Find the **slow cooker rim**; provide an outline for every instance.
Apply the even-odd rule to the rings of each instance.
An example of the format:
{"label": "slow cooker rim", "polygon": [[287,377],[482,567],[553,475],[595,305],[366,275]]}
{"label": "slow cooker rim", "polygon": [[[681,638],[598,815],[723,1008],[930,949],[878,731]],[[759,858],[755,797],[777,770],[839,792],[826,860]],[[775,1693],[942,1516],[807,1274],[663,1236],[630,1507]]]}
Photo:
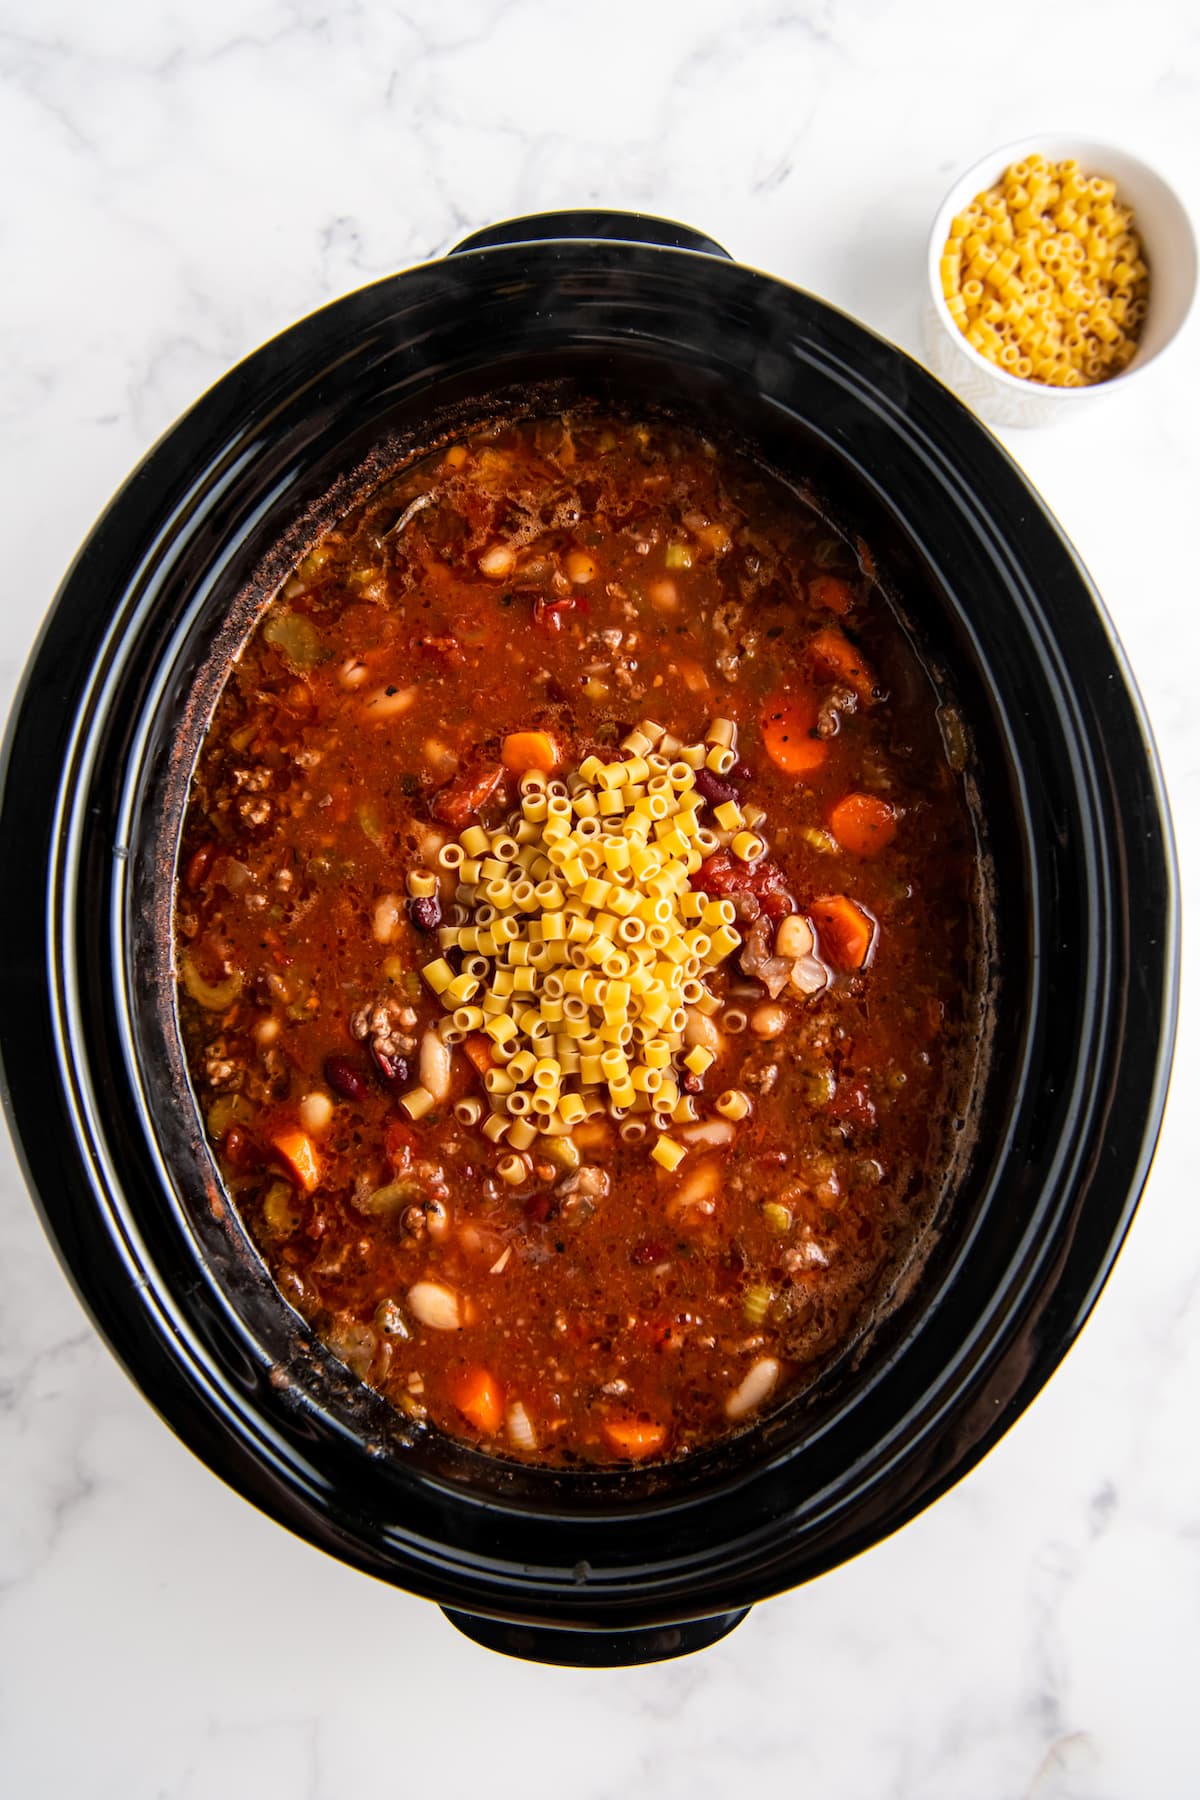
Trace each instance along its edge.
{"label": "slow cooker rim", "polygon": [[[327,308],[317,317],[327,319],[340,308],[344,307],[353,301],[360,301],[363,293],[368,293],[377,292],[382,289],[388,289],[393,282],[403,281],[407,278],[402,275],[397,277],[390,277],[384,283],[375,284],[374,288],[369,290],[362,290],[359,295],[349,296],[343,301],[335,302],[331,308]],[[1157,1120],[1156,1116],[1157,1110],[1157,1099],[1152,1107],[1146,1132],[1144,1134],[1144,1138],[1140,1153],[1136,1159],[1136,1166],[1140,1172],[1143,1168],[1148,1159],[1149,1152],[1148,1145],[1152,1139]],[[129,488],[133,486],[145,472],[148,464],[143,464],[141,469],[131,478],[130,482],[113,503],[110,514],[106,515],[106,521],[113,511],[115,512]],[[75,578],[87,548],[91,546],[93,540],[89,540],[89,546],[85,546],[85,552],[81,553],[81,557],[77,563],[75,568],[67,578],[60,599],[59,606],[61,606]],[[219,386],[225,388],[227,384],[237,378],[244,384],[248,369],[248,364],[243,364],[236,370]],[[1163,1044],[1169,1045],[1172,1033],[1171,1028],[1170,1008],[1168,1004],[1167,1014],[1165,1020],[1166,1030],[1160,1034],[1160,1045]],[[470,1604],[477,1610],[487,1611],[486,1606],[480,1606],[479,1601],[480,1597],[476,1591],[472,1588],[470,1596]],[[9,752],[11,755],[11,749],[17,735],[16,728],[16,714],[14,714],[14,724],[10,727],[9,742]],[[652,254],[656,262],[664,255],[673,255],[690,256],[689,252],[653,252]],[[681,1608],[677,1601],[670,1605],[669,1613],[671,1618],[677,1618],[681,1616]],[[482,256],[487,256],[493,258],[507,255],[507,252],[496,251],[491,251],[476,253]],[[283,334],[285,338],[288,337],[310,321],[301,321],[300,325],[290,328],[288,333]],[[453,1600],[457,1598],[461,1601],[463,1596],[460,1594],[439,1594],[435,1597],[446,1598]],[[1170,953],[1170,946],[1167,946],[1168,952],[1165,958],[1164,967],[1169,970],[1172,961],[1172,957]],[[6,1069],[9,1065],[8,1046],[8,1033],[6,1029],[4,1047],[6,1054]],[[588,246],[581,246],[577,243],[573,243],[568,247],[573,252],[578,252],[582,249],[586,249]],[[187,415],[188,420],[194,418],[196,412],[203,408],[207,402],[201,401],[191,415]],[[1137,710],[1137,704],[1134,695],[1135,691],[1130,684],[1127,689],[1133,702],[1135,710]],[[269,345],[264,348],[264,350],[255,354],[260,357],[266,356],[274,346]],[[916,371],[923,381],[927,382],[932,388],[935,384],[930,383],[930,378],[924,375],[922,371]],[[927,1503],[927,1499],[933,1497],[932,1493],[915,1504],[912,1510],[916,1510],[916,1507]],[[714,1610],[711,1600],[705,1602],[702,1610],[707,1611]],[[1098,1286],[1106,1270],[1098,1274],[1094,1284],[1094,1288]],[[1136,1194],[1136,1186],[1140,1185],[1140,1173],[1135,1179],[1136,1184],[1130,1190]],[[168,439],[173,438],[182,427],[175,427],[173,432],[168,434]],[[1143,717],[1142,722],[1143,736],[1148,740],[1148,734]],[[1116,1246],[1115,1242],[1111,1249],[1109,1260],[1110,1264],[1112,1256],[1115,1256]],[[6,784],[5,810],[8,811],[8,789]],[[31,671],[29,681],[31,684],[33,680],[34,667],[31,663]],[[762,281],[768,281],[772,278],[766,277],[754,277],[754,279]],[[889,351],[890,355],[898,357],[900,353],[890,350],[890,347],[886,347]],[[157,452],[152,452],[148,462],[152,463]],[[974,425],[972,420],[972,427],[982,435],[981,429]],[[774,1591],[774,1583],[768,1588],[762,1591]],[[46,642],[46,638],[49,631],[49,626],[46,633],[43,638],[43,646]],[[27,1167],[31,1166],[31,1159],[27,1157]],[[1165,820],[1165,813],[1163,813],[1160,805],[1160,811],[1161,815]],[[275,1511],[274,1507],[268,1505],[268,1510]],[[1078,571],[1080,577],[1086,581],[1086,578],[1082,577],[1082,571]],[[235,1479],[234,1484],[239,1486],[242,1484]],[[1131,1200],[1128,1210],[1132,1210],[1132,1202]],[[1165,1070],[1162,1070],[1163,1078],[1165,1081]],[[747,274],[747,271],[739,271],[743,275]],[[98,527],[97,533],[92,535],[95,537],[100,532]],[[294,1521],[287,1521],[292,1524],[295,1529]],[[176,1429],[180,1429],[175,1421],[171,1421],[176,1424]],[[815,304],[819,306],[823,303],[815,302]],[[1093,604],[1096,596],[1092,595]],[[1059,1360],[1055,1354],[1054,1361]],[[245,395],[243,395],[243,405],[245,401]],[[1036,503],[1041,506],[1040,500]],[[1162,1062],[1161,1055],[1158,1061]],[[53,1234],[53,1225],[50,1226]],[[258,1503],[263,1504],[260,1498]],[[1059,542],[1063,543],[1060,536]],[[1075,1329],[1079,1328],[1076,1323]],[[1169,858],[1169,847],[1167,853]],[[953,403],[956,407],[958,403]],[[1054,528],[1056,533],[1058,528]],[[874,1541],[873,1536],[870,1541]],[[252,357],[251,362],[255,361]],[[158,446],[161,450],[162,445]],[[1083,1322],[1080,1318],[1079,1323]],[[1018,479],[1024,480],[1018,476]],[[1158,1085],[1161,1087],[1161,1081]],[[1062,1349],[1065,1350],[1065,1344]],[[750,1590],[741,1590],[747,1592]],[[1036,1385],[1040,1385],[1040,1381]],[[611,245],[609,249],[611,252]],[[1078,566],[1076,562],[1077,571]]]}

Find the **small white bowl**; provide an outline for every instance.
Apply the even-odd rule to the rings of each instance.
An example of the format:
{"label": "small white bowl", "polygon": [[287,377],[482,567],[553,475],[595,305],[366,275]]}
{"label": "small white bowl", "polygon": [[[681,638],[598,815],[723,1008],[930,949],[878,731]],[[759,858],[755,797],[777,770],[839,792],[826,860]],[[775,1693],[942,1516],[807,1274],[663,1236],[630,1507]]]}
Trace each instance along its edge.
{"label": "small white bowl", "polygon": [[[1002,425],[1028,426],[1052,424],[1077,415],[1143,372],[1179,332],[1190,310],[1197,283],[1197,245],[1186,209],[1165,181],[1144,163],[1113,145],[1065,135],[1047,134],[1027,137],[992,151],[955,180],[934,221],[928,247],[928,296],[924,311],[924,337],[929,367],[989,422]],[[1119,202],[1132,206],[1150,272],[1148,311],[1136,353],[1122,373],[1092,385],[1061,389],[1009,374],[978,353],[956,326],[944,302],[939,268],[952,219],[981,192],[993,186],[1009,165],[1037,152],[1054,162],[1074,158],[1085,173],[1114,179]]]}

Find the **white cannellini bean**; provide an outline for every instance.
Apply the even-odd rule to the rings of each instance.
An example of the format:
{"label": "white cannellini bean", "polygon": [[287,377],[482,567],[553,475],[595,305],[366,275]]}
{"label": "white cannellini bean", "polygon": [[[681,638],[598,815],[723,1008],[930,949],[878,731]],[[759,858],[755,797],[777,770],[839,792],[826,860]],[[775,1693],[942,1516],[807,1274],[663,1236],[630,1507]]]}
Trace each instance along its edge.
{"label": "white cannellini bean", "polygon": [[785,1008],[773,1003],[762,1003],[751,1012],[748,1022],[751,1031],[760,1038],[767,1039],[778,1037],[786,1028],[789,1016]]}
{"label": "white cannellini bean", "polygon": [[781,957],[795,959],[811,955],[815,947],[815,939],[811,926],[801,914],[789,914],[780,922],[776,933],[774,953]]}
{"label": "white cannellini bean", "polygon": [[363,703],[363,709],[370,722],[378,722],[394,718],[408,711],[416,699],[416,687],[401,688],[392,684],[373,690]]}
{"label": "white cannellini bean", "polygon": [[740,1384],[728,1397],[725,1404],[726,1415],[732,1419],[740,1419],[756,1409],[768,1398],[776,1385],[780,1372],[780,1363],[774,1357],[763,1357],[754,1363]]}
{"label": "white cannellini bean", "polygon": [[674,1134],[682,1141],[690,1145],[703,1145],[720,1146],[730,1143],[735,1135],[734,1123],[723,1118],[719,1118],[700,1122],[679,1128]]}
{"label": "white cannellini bean", "polygon": [[370,673],[368,665],[359,659],[352,657],[343,662],[338,671],[338,681],[344,688],[352,690],[362,685],[367,679]]}
{"label": "white cannellini bean", "polygon": [[723,1035],[711,1017],[695,1008],[689,1007],[684,1009],[687,1015],[684,1030],[684,1041],[688,1048],[701,1047],[711,1050],[715,1055],[719,1055],[724,1047]]}
{"label": "white cannellini bean", "polygon": [[534,1451],[537,1447],[537,1438],[522,1402],[516,1401],[507,1408],[507,1427],[510,1440],[516,1448]]}
{"label": "white cannellini bean", "polygon": [[432,1281],[419,1281],[407,1293],[408,1306],[414,1317],[422,1324],[437,1330],[458,1330],[462,1323],[462,1312],[458,1295],[446,1286]]}
{"label": "white cannellini bean", "polygon": [[485,575],[494,579],[502,579],[511,574],[516,565],[516,553],[509,545],[495,544],[484,551],[479,560],[479,569]]}
{"label": "white cannellini bean", "polygon": [[330,1125],[333,1115],[333,1106],[330,1097],[322,1091],[314,1091],[304,1096],[299,1107],[299,1115],[301,1123],[306,1131],[313,1136],[323,1135]]}
{"label": "white cannellini bean", "polygon": [[710,1216],[716,1211],[716,1195],[721,1181],[721,1166],[716,1160],[710,1160],[699,1164],[686,1175],[667,1201],[665,1209],[666,1215],[672,1222],[684,1222],[688,1216]]}
{"label": "white cannellini bean", "polygon": [[451,773],[457,769],[459,760],[455,752],[447,745],[437,738],[431,737],[425,740],[423,751],[426,762],[442,773]]}
{"label": "white cannellini bean", "polygon": [[451,1049],[433,1029],[425,1031],[421,1041],[419,1057],[419,1081],[438,1104],[446,1100],[449,1094],[451,1082]]}
{"label": "white cannellini bean", "polygon": [[416,843],[422,865],[436,871],[438,853],[447,840],[446,834],[431,826],[425,826],[418,822],[415,826]]}
{"label": "white cannellini bean", "polygon": [[385,944],[392,942],[398,933],[402,916],[402,907],[400,899],[395,894],[385,894],[376,902],[373,914],[373,933],[378,943]]}

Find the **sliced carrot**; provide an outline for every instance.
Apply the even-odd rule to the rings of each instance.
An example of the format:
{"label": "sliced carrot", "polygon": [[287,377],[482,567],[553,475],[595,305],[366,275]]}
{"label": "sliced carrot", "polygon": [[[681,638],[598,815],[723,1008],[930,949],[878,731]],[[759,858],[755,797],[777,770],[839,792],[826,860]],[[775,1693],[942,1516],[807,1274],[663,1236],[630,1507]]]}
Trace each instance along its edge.
{"label": "sliced carrot", "polygon": [[480,1366],[474,1366],[467,1369],[454,1385],[452,1392],[456,1408],[484,1435],[495,1436],[503,1420],[503,1395],[498,1382],[487,1368]]}
{"label": "sliced carrot", "polygon": [[559,766],[559,753],[553,739],[545,731],[532,730],[512,733],[504,738],[502,746],[502,761],[505,767],[514,772],[538,771],[549,774]]}
{"label": "sliced carrot", "polygon": [[852,854],[867,857],[875,855],[891,843],[896,834],[897,818],[893,807],[877,795],[852,791],[836,803],[829,815],[829,827],[841,847]]}
{"label": "sliced carrot", "polygon": [[865,659],[837,627],[824,627],[809,640],[806,653],[808,662],[818,678],[839,682],[850,688],[864,705],[869,705],[874,697],[875,677]]}
{"label": "sliced carrot", "polygon": [[296,1180],[306,1193],[312,1193],[320,1182],[320,1160],[312,1139],[301,1129],[279,1131],[271,1140],[272,1147],[287,1166]]}
{"label": "sliced carrot", "polygon": [[809,584],[808,595],[812,601],[841,616],[849,612],[855,603],[856,596],[848,584],[836,576],[826,574],[815,577]]}
{"label": "sliced carrot", "polygon": [[611,1448],[621,1455],[634,1460],[641,1460],[656,1453],[664,1444],[667,1434],[667,1427],[660,1423],[627,1417],[606,1420],[601,1429]]}
{"label": "sliced carrot", "polygon": [[871,951],[877,923],[867,911],[845,895],[832,895],[816,900],[810,908],[810,918],[817,931],[819,953],[824,959],[835,967],[848,972],[864,966]]}
{"label": "sliced carrot", "polygon": [[816,735],[818,710],[815,698],[809,693],[803,691],[777,695],[768,702],[760,720],[765,748],[778,767],[790,774],[801,774],[814,771],[824,763],[828,754],[828,743]]}
{"label": "sliced carrot", "polygon": [[494,1066],[495,1062],[490,1039],[482,1033],[472,1033],[464,1039],[462,1047],[465,1054],[481,1076]]}

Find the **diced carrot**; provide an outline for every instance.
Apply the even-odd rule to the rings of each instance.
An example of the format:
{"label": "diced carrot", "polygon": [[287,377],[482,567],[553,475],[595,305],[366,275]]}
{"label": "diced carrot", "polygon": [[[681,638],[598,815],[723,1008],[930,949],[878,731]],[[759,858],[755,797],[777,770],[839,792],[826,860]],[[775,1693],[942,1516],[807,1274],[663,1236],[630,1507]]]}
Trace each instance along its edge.
{"label": "diced carrot", "polygon": [[494,1065],[495,1060],[489,1038],[482,1033],[472,1033],[464,1039],[462,1047],[465,1054],[481,1076],[487,1073]]}
{"label": "diced carrot", "polygon": [[454,1385],[452,1392],[455,1406],[485,1436],[495,1436],[503,1420],[503,1395],[497,1379],[483,1366],[474,1366],[467,1369]]}
{"label": "diced carrot", "polygon": [[839,682],[852,690],[864,705],[871,704],[876,684],[875,677],[861,653],[854,647],[844,633],[835,627],[824,627],[809,640],[806,652],[807,660],[817,678]]}
{"label": "diced carrot", "polygon": [[778,695],[768,702],[762,714],[761,726],[765,748],[778,767],[790,774],[810,773],[820,767],[828,756],[828,743],[815,734],[817,722],[817,702],[811,694],[801,691]]}
{"label": "diced carrot", "polygon": [[856,791],[848,794],[836,803],[829,814],[829,827],[841,847],[852,854],[867,857],[877,854],[893,841],[897,827],[897,818],[893,807],[877,795]]}
{"label": "diced carrot", "polygon": [[666,1439],[667,1429],[663,1424],[630,1417],[607,1419],[601,1429],[611,1448],[621,1455],[633,1460],[641,1460],[652,1455],[661,1448]]}
{"label": "diced carrot", "polygon": [[534,770],[549,774],[559,766],[559,753],[553,739],[545,731],[531,730],[507,734],[502,743],[502,760],[505,767],[518,774]]}
{"label": "diced carrot", "polygon": [[271,1138],[272,1148],[288,1167],[296,1180],[306,1193],[312,1193],[319,1184],[320,1176],[320,1163],[315,1144],[305,1131],[298,1129],[280,1131]]}
{"label": "diced carrot", "polygon": [[811,907],[809,917],[817,932],[819,952],[824,959],[835,967],[848,972],[864,967],[870,953],[876,930],[876,922],[866,910],[845,895],[832,895],[816,900]]}
{"label": "diced carrot", "polygon": [[816,576],[809,584],[808,595],[812,601],[841,616],[850,611],[854,604],[856,596],[848,584],[838,577],[827,574]]}

